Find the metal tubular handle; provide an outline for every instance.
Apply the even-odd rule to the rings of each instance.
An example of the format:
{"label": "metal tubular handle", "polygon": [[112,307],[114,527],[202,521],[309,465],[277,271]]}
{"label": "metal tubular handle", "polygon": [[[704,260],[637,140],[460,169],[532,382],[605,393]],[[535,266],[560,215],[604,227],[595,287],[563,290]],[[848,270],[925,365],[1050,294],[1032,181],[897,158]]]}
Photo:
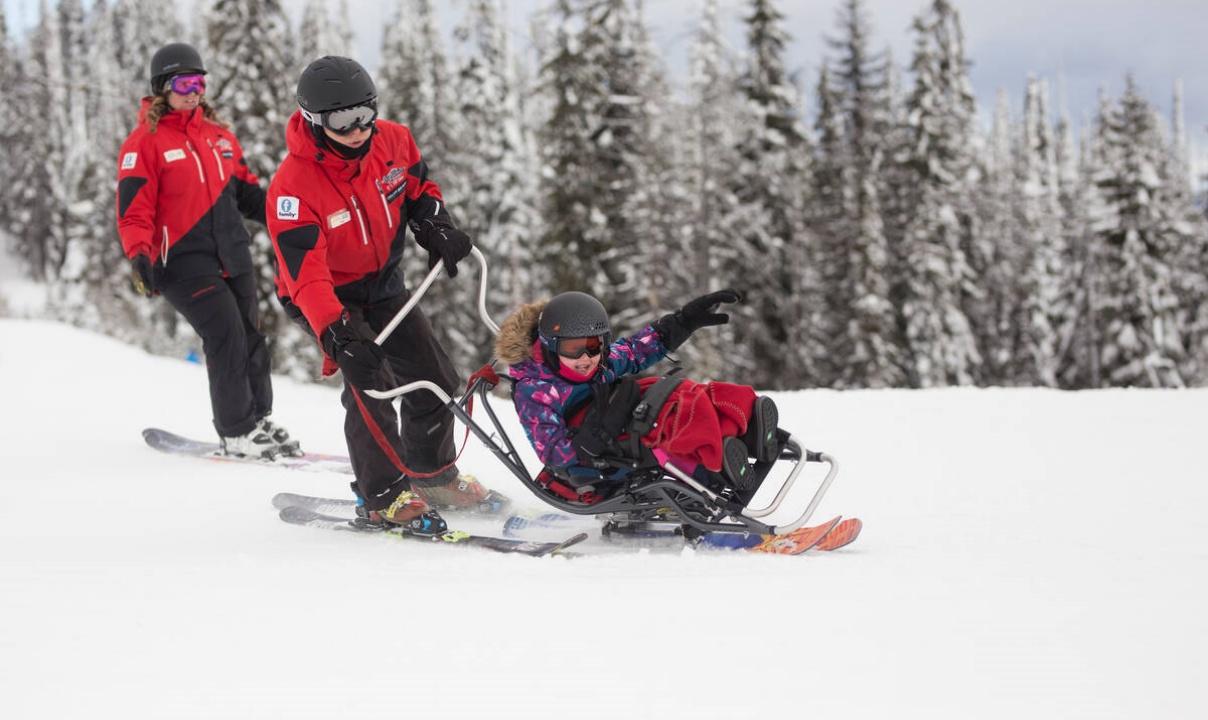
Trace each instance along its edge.
{"label": "metal tubular handle", "polygon": [[[382,345],[423,296],[445,268],[445,264],[442,260],[434,266],[406,303],[383,329],[375,339],[375,344]],[[486,307],[486,294],[488,275],[488,269],[485,257],[477,247],[471,247],[471,255],[479,261],[480,271],[480,281],[477,304],[480,317],[486,326],[495,334],[499,334],[499,327],[491,318]]]}
{"label": "metal tubular handle", "polygon": [[[381,346],[385,341],[416,305],[445,268],[444,261],[437,264],[428,274],[406,303],[383,329],[375,339],[375,343]],[[486,294],[488,275],[488,267],[485,257],[477,247],[471,247],[471,255],[478,261],[480,268],[480,280],[477,304],[480,318],[493,334],[499,334],[499,326],[492,320],[486,307]],[[447,405],[450,401],[449,396],[433,383],[425,381],[418,381],[387,391],[369,389],[364,392],[371,397],[378,399],[390,399],[416,390],[425,389],[432,391]]]}

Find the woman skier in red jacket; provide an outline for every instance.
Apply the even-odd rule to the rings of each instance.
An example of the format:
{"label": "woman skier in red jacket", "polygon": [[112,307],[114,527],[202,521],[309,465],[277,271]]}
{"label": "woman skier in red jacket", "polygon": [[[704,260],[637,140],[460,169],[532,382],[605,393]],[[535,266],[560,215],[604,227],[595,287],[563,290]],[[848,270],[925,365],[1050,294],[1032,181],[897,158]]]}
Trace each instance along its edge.
{"label": "woman skier in red jacket", "polygon": [[451,278],[457,274],[457,263],[471,252],[471,239],[454,225],[438,185],[428,177],[428,169],[407,126],[377,118],[377,89],[362,65],[348,58],[328,56],[314,61],[302,72],[296,92],[300,109],[290,118],[286,131],[288,151],[268,190],[268,226],[278,260],[278,294],[292,316],[314,333],[326,354],[324,374],[343,371],[346,435],[362,517],[369,522],[403,526],[416,533],[440,533],[446,526],[433,506],[498,508],[507,500],[455,468],[452,414],[433,393],[418,391],[401,397],[402,420],[390,401],[370,398],[362,390],[427,380],[453,395],[459,378],[424,314],[416,306],[380,347],[373,340],[409,298],[400,263],[409,226],[418,244],[428,251],[430,268],[443,261]]}
{"label": "woman skier in red jacket", "polygon": [[202,338],[207,367],[214,424],[226,454],[270,458],[280,454],[302,453],[285,429],[269,420],[272,404],[269,352],[259,326],[254,268],[243,217],[265,223],[265,193],[246,164],[239,142],[205,100],[206,71],[198,51],[186,43],[172,43],[157,50],[150,63],[151,96],[143,98],[137,126],[122,144],[118,159],[117,223],[125,255],[130,259],[134,289],[146,297],[162,294]]}

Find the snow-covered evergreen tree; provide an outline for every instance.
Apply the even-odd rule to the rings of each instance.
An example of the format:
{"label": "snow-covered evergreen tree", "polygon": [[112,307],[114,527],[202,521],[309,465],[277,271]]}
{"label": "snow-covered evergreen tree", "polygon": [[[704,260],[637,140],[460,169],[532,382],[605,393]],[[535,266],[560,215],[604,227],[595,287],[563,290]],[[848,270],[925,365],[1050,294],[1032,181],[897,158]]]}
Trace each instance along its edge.
{"label": "snow-covered evergreen tree", "polygon": [[[736,150],[737,134],[741,116],[738,104],[737,75],[732,52],[725,43],[717,10],[717,0],[706,0],[692,48],[689,82],[691,94],[688,106],[682,112],[686,154],[680,167],[686,196],[682,207],[689,213],[683,220],[688,232],[684,258],[671,262],[675,268],[695,279],[696,283],[682,282],[683,289],[701,292],[719,290],[742,279],[721,276],[720,268],[734,265],[735,241],[739,234],[737,223],[738,199],[719,168],[735,167],[738,162]],[[681,351],[695,376],[707,378],[749,376],[758,359],[744,352],[729,352],[734,342],[734,328],[728,325],[697,335]]]}
{"label": "snow-covered evergreen tree", "polygon": [[983,384],[996,385],[1005,383],[1018,339],[1012,323],[1018,294],[1019,270],[1024,264],[1019,244],[1016,211],[1018,196],[1015,161],[1016,129],[1011,116],[1009,97],[1005,89],[999,89],[986,151],[981,158],[976,200],[980,231],[967,253],[968,263],[982,290],[980,297],[972,298],[966,307],[983,361],[980,380]]}
{"label": "snow-covered evergreen tree", "polygon": [[544,227],[537,258],[550,294],[571,290],[585,290],[585,285],[596,273],[595,259],[604,249],[597,246],[599,235],[585,232],[592,223],[602,222],[603,215],[597,206],[599,198],[594,169],[590,163],[594,120],[601,102],[603,84],[596,68],[587,63],[578,34],[581,18],[568,0],[557,0],[551,21],[556,28],[542,61],[540,76],[540,90],[548,99],[549,112],[538,133],[542,164],[541,191]]}
{"label": "snow-covered evergreen tree", "polygon": [[145,346],[158,346],[152,339],[164,334],[155,324],[157,303],[150,303],[130,290],[127,264],[114,221],[115,181],[115,161],[122,141],[128,131],[136,100],[130,96],[126,74],[118,64],[118,28],[113,9],[105,0],[97,0],[92,6],[85,33],[89,40],[85,51],[89,80],[84,90],[88,136],[86,164],[82,177],[79,210],[74,221],[80,224],[81,235],[68,260],[78,291],[74,294],[71,310],[77,324],[103,331],[129,341],[138,341]]}
{"label": "snow-covered evergreen tree", "polygon": [[829,226],[833,236],[820,262],[836,275],[825,296],[831,329],[828,356],[842,359],[833,380],[837,387],[891,387],[903,384],[904,353],[898,333],[895,309],[890,300],[891,255],[882,217],[881,197],[885,186],[882,172],[891,122],[885,62],[869,50],[871,28],[860,0],[846,0],[839,13],[840,35],[829,42],[838,55],[828,82],[832,96],[824,100],[837,103],[844,142],[830,151],[839,155],[827,161],[838,165],[840,217]]}
{"label": "snow-covered evergreen tree", "polygon": [[[652,314],[675,308],[707,287],[708,281],[692,272],[693,263],[691,222],[694,217],[687,173],[695,147],[690,135],[683,131],[687,125],[683,105],[676,102],[663,65],[646,22],[644,0],[634,0],[636,88],[641,99],[646,125],[645,133],[639,139],[639,150],[634,191],[629,198],[629,213],[643,229],[646,236],[661,241],[641,243],[641,255],[633,258],[644,267],[633,304],[637,323],[646,324]],[[695,362],[707,347],[685,347],[679,359],[689,362],[693,372],[699,371]]]}
{"label": "snow-covered evergreen tree", "polygon": [[1059,384],[1063,387],[1077,387],[1086,382],[1085,376],[1079,379],[1080,371],[1087,369],[1086,355],[1078,356],[1087,343],[1080,338],[1087,328],[1088,304],[1086,277],[1087,262],[1089,214],[1094,186],[1084,178],[1083,167],[1085,160],[1076,142],[1068,114],[1063,107],[1056,129],[1056,158],[1063,255],[1061,259],[1062,273],[1059,296],[1059,306],[1064,310],[1058,328],[1057,368]]}
{"label": "snow-covered evergreen tree", "polygon": [[[450,200],[460,224],[487,258],[491,269],[488,306],[493,313],[506,312],[533,299],[532,267],[534,250],[530,242],[539,220],[535,209],[537,173],[530,136],[523,125],[511,53],[498,0],[473,0],[456,32],[466,49],[455,74],[456,110],[460,127],[458,167],[465,193]],[[484,361],[481,348],[490,346],[490,334],[477,316],[477,267],[468,274],[474,282],[458,280],[447,288],[449,297],[459,307],[442,318],[450,352],[465,365]]]}
{"label": "snow-covered evergreen tree", "polygon": [[804,224],[808,145],[799,117],[799,92],[792,84],[783,64],[788,37],[783,27],[784,17],[770,0],[752,0],[745,22],[749,47],[747,65],[740,81],[747,116],[739,140],[739,164],[729,175],[730,187],[743,209],[735,219],[742,232],[732,240],[736,247],[732,266],[722,268],[723,277],[735,279],[747,292],[747,300],[734,309],[738,352],[758,359],[750,381],[759,387],[783,388],[817,383],[817,369],[804,365],[810,356],[804,353],[805,336],[797,320],[805,315],[801,294],[808,251]]}
{"label": "snow-covered evergreen tree", "polygon": [[297,57],[297,70],[299,74],[310,62],[322,56],[331,55],[346,57],[353,57],[347,0],[340,0],[334,9],[334,14],[329,9],[330,3],[325,0],[307,0],[303,10],[298,32]]}
{"label": "snow-covered evergreen tree", "polygon": [[65,140],[69,123],[60,16],[42,0],[38,24],[30,32],[27,54],[14,94],[14,107],[27,108],[43,120],[39,123],[17,122],[16,146],[20,149],[15,176],[21,180],[14,193],[14,213],[11,219],[17,254],[25,261],[32,277],[39,280],[56,280],[66,245],[64,214],[67,193],[62,172],[66,156]]}
{"label": "snow-covered evergreen tree", "polygon": [[1099,345],[1098,356],[1103,380],[1114,386],[1167,387],[1183,385],[1180,366],[1185,360],[1184,340],[1178,322],[1180,316],[1175,264],[1179,246],[1189,238],[1172,214],[1173,209],[1164,193],[1162,171],[1168,152],[1151,108],[1142,97],[1130,76],[1122,99],[1099,117],[1098,129],[1101,152],[1093,180],[1104,196],[1107,212],[1094,219],[1094,282],[1096,289],[1092,307]]}
{"label": "snow-covered evergreen tree", "polygon": [[[16,172],[21,155],[18,145],[19,129],[14,117],[13,104],[18,98],[18,81],[22,70],[21,60],[9,37],[4,7],[0,4],[0,97],[10,99],[0,104],[0,233],[11,233],[14,229],[12,220],[16,211],[17,176]],[[6,239],[0,237],[0,251],[7,251]]]}
{"label": "snow-covered evergreen tree", "polygon": [[966,255],[977,227],[970,211],[974,105],[959,15],[949,0],[935,0],[914,22],[916,41],[912,67],[916,79],[907,107],[911,135],[910,152],[905,158],[913,189],[912,216],[906,224],[902,241],[903,270],[902,311],[911,358],[913,384],[923,387],[974,383],[982,362],[966,309],[971,298],[980,294]]}
{"label": "snow-covered evergreen tree", "polygon": [[599,270],[591,275],[589,290],[609,309],[617,326],[626,329],[647,320],[652,308],[641,300],[651,274],[646,262],[652,244],[663,241],[653,223],[653,188],[648,160],[651,156],[651,102],[645,93],[651,72],[643,63],[641,22],[629,0],[587,0],[581,8],[582,20],[578,41],[583,63],[594,69],[600,83],[589,119],[588,163],[596,191],[589,225],[580,229],[589,245],[599,249],[595,259]]}
{"label": "snow-covered evergreen tree", "polygon": [[435,170],[443,189],[448,190],[449,175],[447,165],[456,149],[456,103],[453,97],[450,72],[443,42],[430,0],[399,0],[394,17],[383,26],[381,64],[374,78],[379,94],[379,112],[383,118],[408,125],[414,135],[431,171]]}
{"label": "snow-covered evergreen tree", "polygon": [[204,50],[195,39],[186,36],[175,12],[175,4],[154,0],[115,0],[112,10],[116,39],[117,66],[122,69],[124,76],[124,96],[130,104],[126,128],[132,129],[136,121],[139,98],[149,94],[149,65],[155,50],[171,42],[194,42],[200,49]]}
{"label": "snow-covered evergreen tree", "polygon": [[1055,151],[1047,108],[1047,84],[1036,78],[1029,78],[1025,100],[1022,142],[1019,149],[1018,188],[1020,202],[1018,243],[1022,261],[1014,306],[1016,316],[1012,324],[1018,334],[1018,345],[1013,348],[1005,379],[1009,384],[1031,386],[1055,386],[1057,371],[1057,329],[1068,312],[1059,306],[1064,254],[1058,197],[1059,192]]}

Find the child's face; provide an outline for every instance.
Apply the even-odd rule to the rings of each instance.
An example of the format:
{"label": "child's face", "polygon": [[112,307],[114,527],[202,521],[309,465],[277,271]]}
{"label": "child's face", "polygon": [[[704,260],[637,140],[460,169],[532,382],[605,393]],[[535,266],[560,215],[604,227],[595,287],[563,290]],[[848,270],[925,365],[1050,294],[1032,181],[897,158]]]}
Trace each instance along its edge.
{"label": "child's face", "polygon": [[580,375],[586,376],[591,375],[599,364],[600,360],[600,355],[592,356],[584,354],[578,358],[572,359],[564,357],[560,358],[561,362]]}
{"label": "child's face", "polygon": [[598,366],[604,349],[602,337],[566,338],[558,341],[558,353],[561,364],[565,367],[580,375],[587,376],[592,374]]}

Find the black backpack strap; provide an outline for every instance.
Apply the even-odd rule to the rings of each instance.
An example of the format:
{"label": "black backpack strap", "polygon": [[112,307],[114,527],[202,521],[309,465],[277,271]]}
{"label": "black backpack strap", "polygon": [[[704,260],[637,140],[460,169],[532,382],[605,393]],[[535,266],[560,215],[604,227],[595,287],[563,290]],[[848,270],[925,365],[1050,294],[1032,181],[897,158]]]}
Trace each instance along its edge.
{"label": "black backpack strap", "polygon": [[633,411],[627,429],[630,455],[636,459],[642,457],[640,439],[655,427],[660,412],[671,394],[684,379],[674,375],[681,369],[677,368],[666,376],[661,378],[647,389]]}

